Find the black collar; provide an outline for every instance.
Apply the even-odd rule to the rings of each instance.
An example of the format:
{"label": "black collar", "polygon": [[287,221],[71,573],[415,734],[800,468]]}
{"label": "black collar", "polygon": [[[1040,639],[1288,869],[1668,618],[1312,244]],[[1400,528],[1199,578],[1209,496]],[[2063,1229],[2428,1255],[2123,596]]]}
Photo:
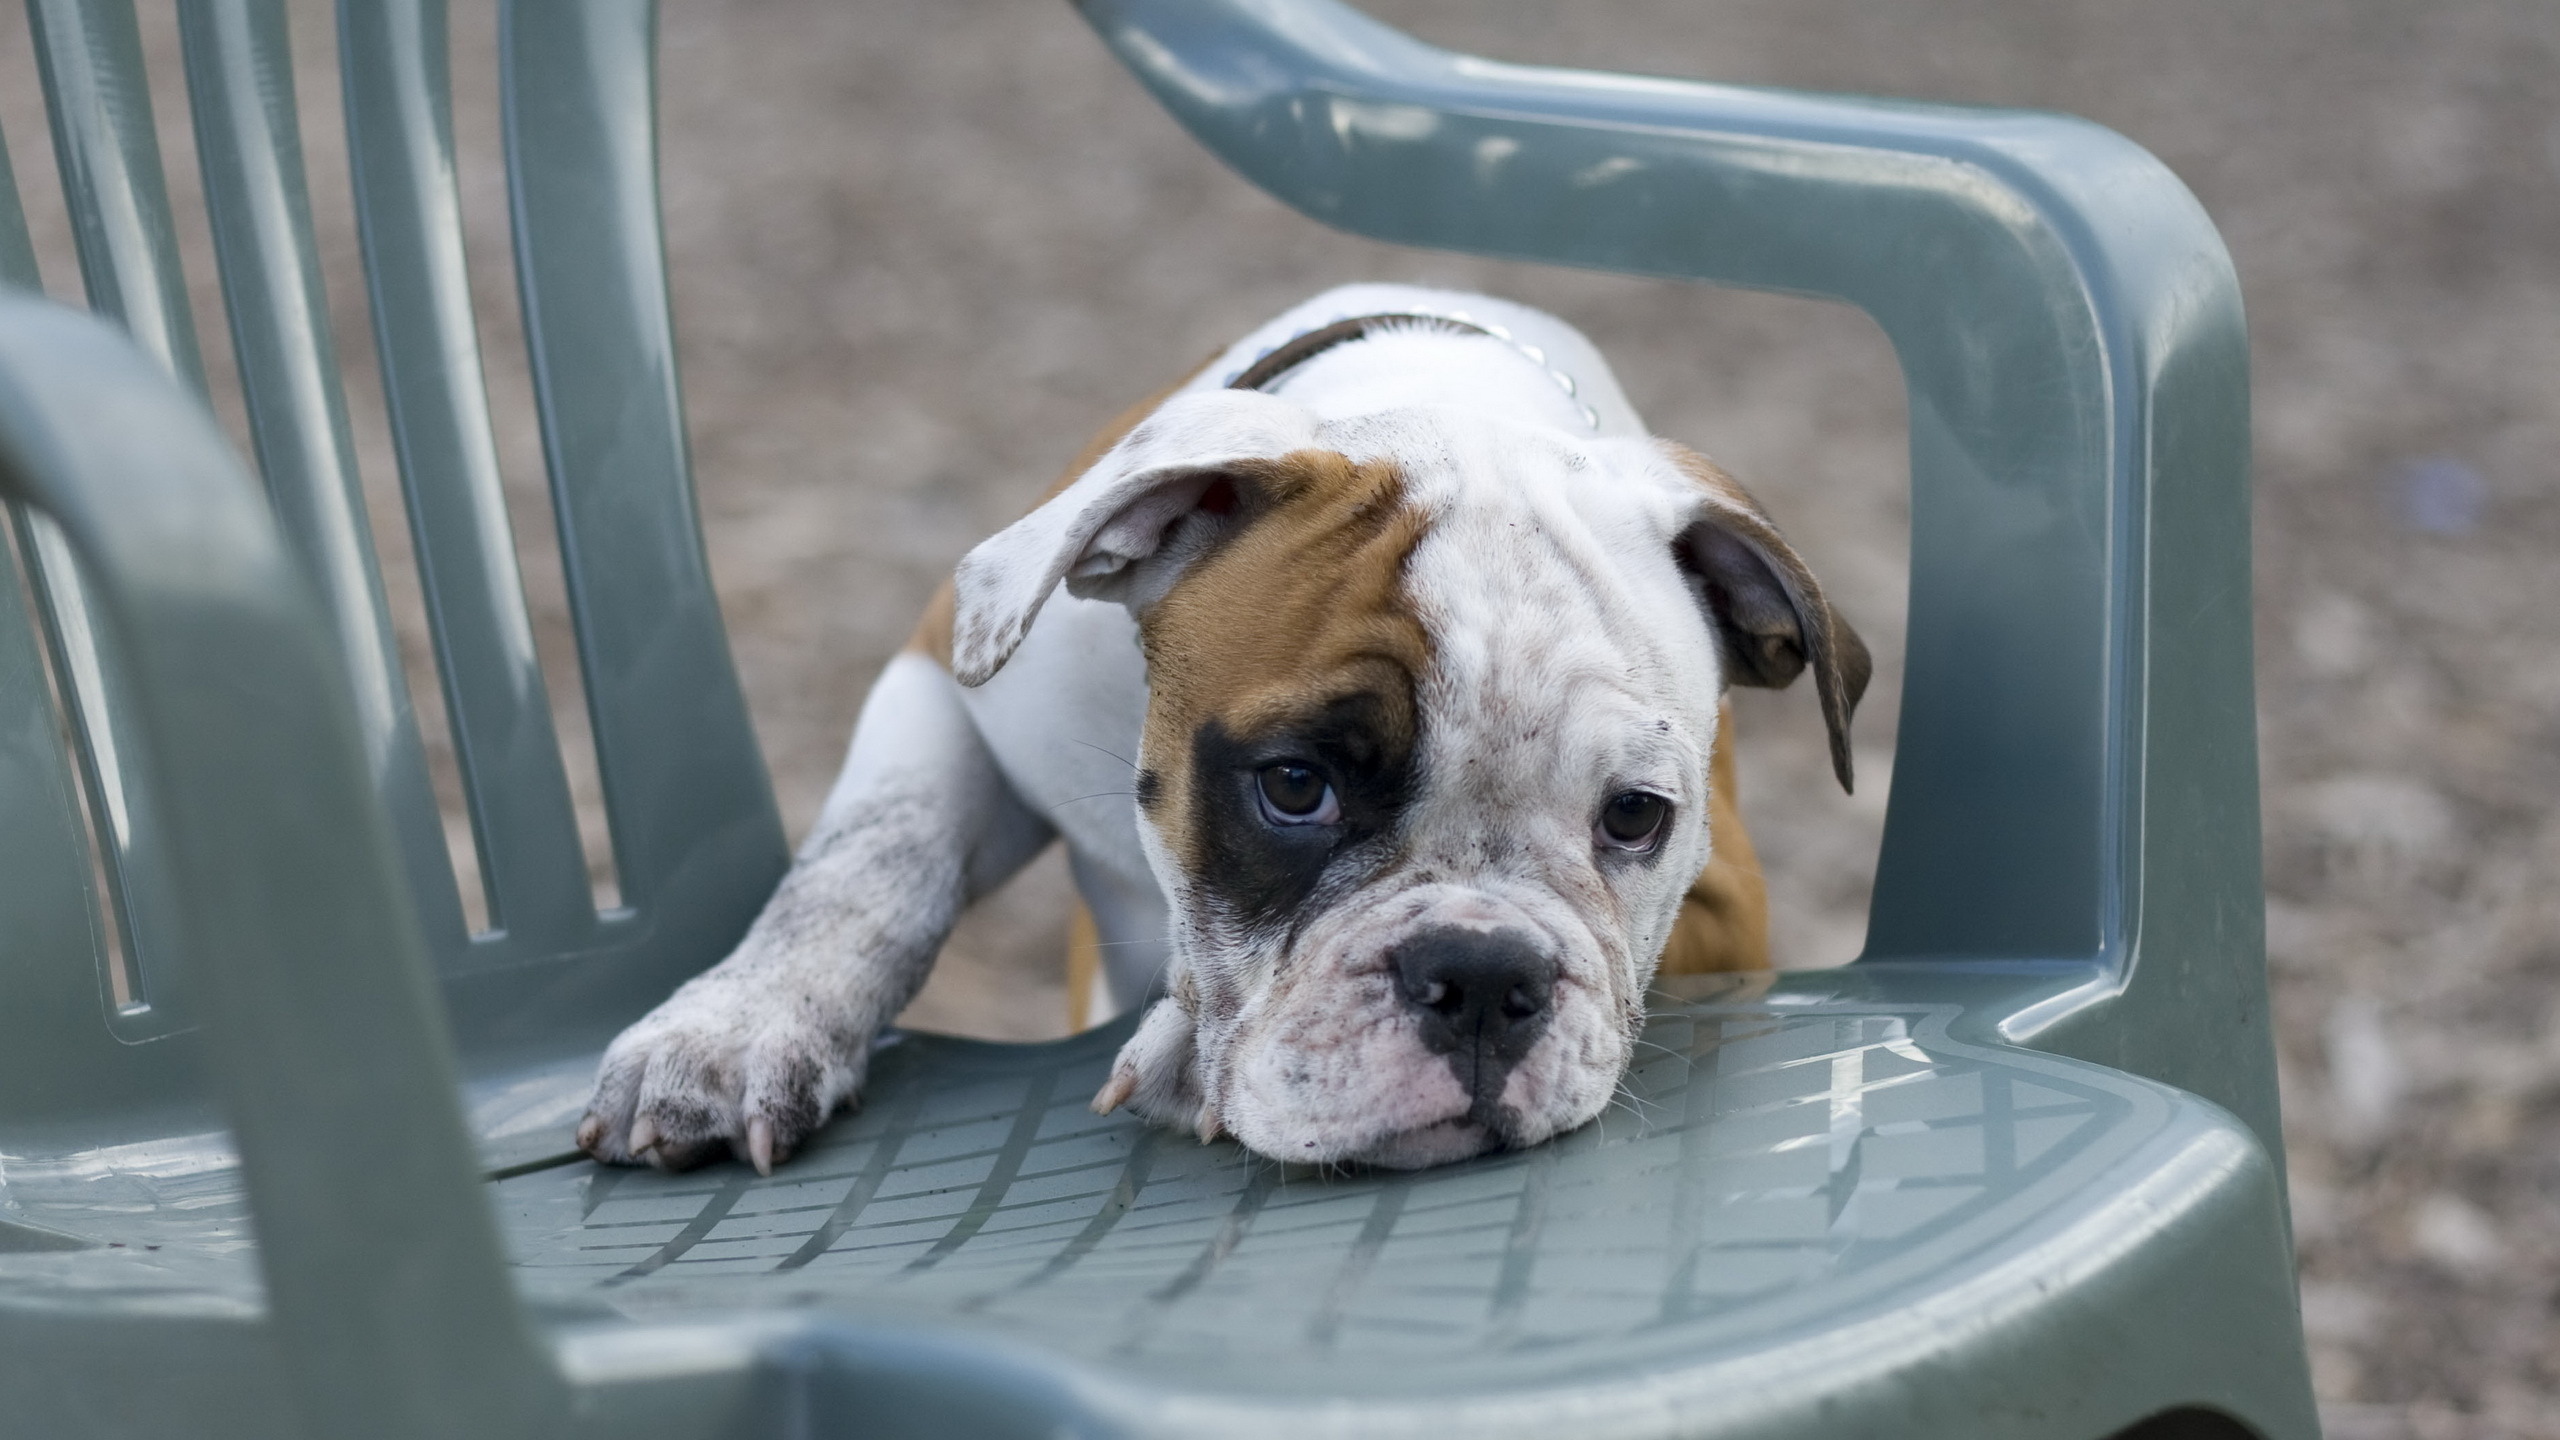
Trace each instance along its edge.
{"label": "black collar", "polygon": [[1414,313],[1383,313],[1346,318],[1297,336],[1259,357],[1226,386],[1238,390],[1264,390],[1283,376],[1333,348],[1363,338],[1377,330],[1392,327],[1424,327],[1497,338],[1485,327],[1443,316]]}

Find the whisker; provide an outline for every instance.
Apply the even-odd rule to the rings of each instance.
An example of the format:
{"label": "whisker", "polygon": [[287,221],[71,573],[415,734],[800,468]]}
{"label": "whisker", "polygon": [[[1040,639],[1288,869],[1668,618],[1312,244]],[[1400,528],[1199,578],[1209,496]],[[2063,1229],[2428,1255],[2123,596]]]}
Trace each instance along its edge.
{"label": "whisker", "polygon": [[1053,809],[1061,808],[1065,805],[1098,798],[1128,797],[1134,798],[1135,791],[1118,791],[1116,792],[1101,792],[1072,798],[1068,800],[1059,802],[1049,808]]}
{"label": "whisker", "polygon": [[1612,1103],[1623,1103],[1641,1118],[1647,1108],[1662,1109],[1659,1102],[1649,1100],[1635,1093],[1625,1079],[1621,1078],[1613,1092]]}
{"label": "whisker", "polygon": [[1667,1113],[1665,1108],[1634,1095],[1623,1087],[1612,1097],[1612,1107],[1621,1105],[1640,1123],[1649,1127],[1655,1124],[1655,1113]]}
{"label": "whisker", "polygon": [[1117,760],[1127,766],[1134,772],[1140,768],[1135,762],[1105,747],[1077,738],[1073,743],[1079,744]]}
{"label": "whisker", "polygon": [[1631,1090],[1621,1087],[1622,1097],[1630,1108],[1640,1113],[1648,1111],[1659,1111],[1666,1108],[1659,1102],[1635,1093]]}

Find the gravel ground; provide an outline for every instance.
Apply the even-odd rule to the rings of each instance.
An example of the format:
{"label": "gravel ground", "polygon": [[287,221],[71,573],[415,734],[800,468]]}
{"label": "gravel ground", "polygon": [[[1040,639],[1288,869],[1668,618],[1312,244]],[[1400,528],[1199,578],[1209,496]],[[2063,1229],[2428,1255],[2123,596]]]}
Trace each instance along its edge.
{"label": "gravel ground", "polygon": [[[2257,609],[2272,963],[2306,1315],[2326,1421],[2335,1440],[2560,1435],[2560,638],[2560,279],[2560,7],[2543,0],[2102,3],[2098,0],[1390,0],[1376,12],[1433,40],[1494,55],[1776,85],[2075,110],[2158,152],[2201,196],[2231,242],[2251,308],[2257,373]],[[1558,310],[1602,343],[1655,427],[1715,454],[1759,489],[1879,651],[1880,683],[1858,726],[1860,797],[1830,788],[1807,695],[1743,695],[1745,803],[1771,877],[1783,961],[1832,964],[1857,950],[1891,752],[1907,536],[1902,402],[1890,353],[1863,316],[1825,304],[1417,254],[1328,234],[1235,181],[1156,112],[1058,1],[669,0],[662,24],[667,220],[695,450],[716,572],[761,735],[794,833],[814,814],[867,683],[953,558],[1017,512],[1101,419],[1268,313],[1331,282],[1376,277],[1485,288]],[[465,192],[506,449],[541,637],[556,660],[567,644],[506,274],[485,4],[456,5]],[[1053,856],[970,919],[911,1020],[1002,1037],[1056,1033],[1065,882]],[[413,606],[353,264],[324,12],[297,5],[313,171],[364,458],[400,604]],[[56,293],[75,288],[22,31],[0,25],[0,106]],[[177,104],[162,101],[175,186],[192,189]],[[175,74],[171,22],[144,18],[163,76]],[[588,760],[572,755],[596,836]],[[574,717],[575,672],[554,681]]]}

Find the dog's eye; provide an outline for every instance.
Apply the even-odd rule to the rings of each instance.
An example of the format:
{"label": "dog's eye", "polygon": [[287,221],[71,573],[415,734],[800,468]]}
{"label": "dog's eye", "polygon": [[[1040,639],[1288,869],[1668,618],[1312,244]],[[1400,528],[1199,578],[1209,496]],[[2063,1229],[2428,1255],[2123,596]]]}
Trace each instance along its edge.
{"label": "dog's eye", "polygon": [[1634,851],[1648,851],[1659,841],[1671,809],[1669,802],[1657,795],[1641,791],[1627,791],[1614,796],[1604,805],[1596,830],[1596,838],[1604,847]]}
{"label": "dog's eye", "polygon": [[1258,790],[1265,819],[1278,826],[1330,825],[1340,819],[1340,804],[1331,786],[1316,769],[1300,762],[1285,761],[1263,767],[1258,773]]}

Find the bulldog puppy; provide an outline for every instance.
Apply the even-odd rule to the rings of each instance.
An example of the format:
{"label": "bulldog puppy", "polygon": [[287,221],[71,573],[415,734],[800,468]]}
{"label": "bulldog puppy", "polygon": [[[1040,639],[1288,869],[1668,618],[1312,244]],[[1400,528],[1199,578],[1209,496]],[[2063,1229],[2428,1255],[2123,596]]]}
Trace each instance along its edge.
{"label": "bulldog puppy", "polygon": [[623,1033],[607,1051],[578,1142],[599,1160],[676,1168],[733,1153],[766,1172],[857,1093],[874,1036],[911,1000],[960,911],[1063,835],[1115,1005],[1154,999],[1095,1102],[1294,1162],[1420,1167],[1550,1138],[1600,1114],[1625,1070],[1655,972],[1766,967],[1765,896],[1736,810],[1721,699],[1726,685],[1783,686],[1809,667],[1840,783],[1852,781],[1847,726],[1871,670],[1865,648],[1752,497],[1702,456],[1648,435],[1591,344],[1556,318],[1483,296],[1353,285],[1291,309],[1116,426],[1038,509],[972,551],[866,701],[844,769],[793,867],[736,951]]}

